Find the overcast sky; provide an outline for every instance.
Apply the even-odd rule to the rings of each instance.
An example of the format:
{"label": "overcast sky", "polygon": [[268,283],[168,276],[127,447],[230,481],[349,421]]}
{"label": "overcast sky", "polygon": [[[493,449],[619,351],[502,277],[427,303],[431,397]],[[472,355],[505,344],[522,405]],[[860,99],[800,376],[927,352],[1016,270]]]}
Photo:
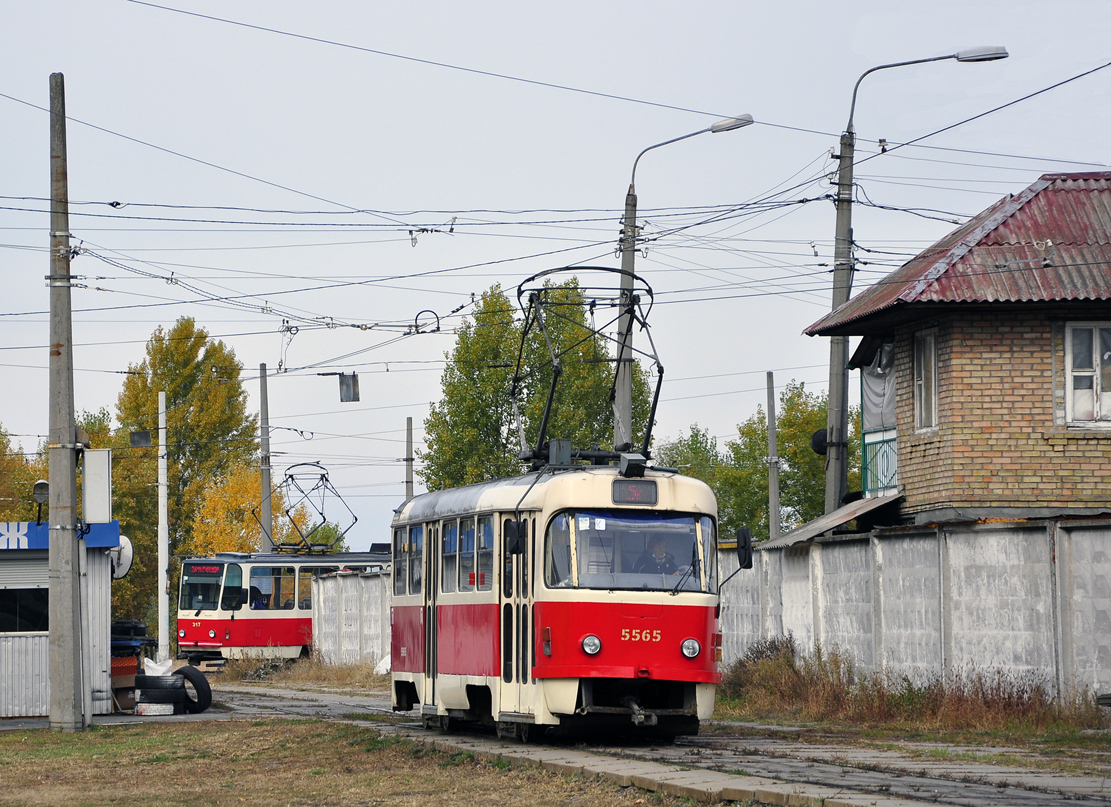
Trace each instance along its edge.
{"label": "overcast sky", "polygon": [[[0,379],[0,424],[31,450],[47,431],[48,76],[64,72],[67,95],[71,223],[81,287],[73,292],[77,410],[113,410],[127,364],[141,361],[150,332],[187,314],[236,351],[257,412],[259,364],[288,371],[268,378],[276,476],[294,462],[321,461],[360,520],[349,541],[357,549],[388,538],[389,512],[403,500],[405,418],[420,427],[438,393],[444,356],[473,295],[497,283],[510,290],[534,272],[572,264],[618,266],[614,251],[632,160],[647,146],[706,127],[720,118],[749,112],[758,125],[676,143],[649,153],[637,168],[637,190],[649,248],[636,267],[658,295],[650,323],[667,375],[656,438],[676,437],[697,422],[724,442],[764,400],[765,371],[825,391],[829,342],[800,335],[829,308],[834,220],[829,177],[855,80],[868,67],[987,45],[1006,45],[1010,59],[984,64],[935,63],[884,71],[864,80],[856,109],[858,202],[854,212],[860,290],[1002,196],[1020,191],[1046,172],[1104,170],[1109,162],[1111,67],[877,158],[878,144],[915,140],[1111,62],[1111,7],[1105,2],[620,2],[511,3],[213,2],[170,0],[162,7],[124,0],[5,2],[0,42]],[[339,404],[335,371],[359,373],[362,402]],[[404,336],[406,325],[431,323],[438,315],[441,333]]]}

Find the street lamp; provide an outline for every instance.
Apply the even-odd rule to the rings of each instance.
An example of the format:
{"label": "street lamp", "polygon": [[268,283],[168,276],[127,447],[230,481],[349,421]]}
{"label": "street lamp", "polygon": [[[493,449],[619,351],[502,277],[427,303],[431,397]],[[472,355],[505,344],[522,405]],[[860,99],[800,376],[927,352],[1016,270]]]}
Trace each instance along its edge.
{"label": "street lamp", "polygon": [[751,115],[746,114],[719,121],[706,128],[650,146],[639,153],[633,164],[630,183],[626,198],[623,229],[620,244],[622,256],[621,267],[620,314],[617,359],[618,364],[615,384],[614,411],[614,445],[616,450],[628,451],[632,443],[632,318],[635,302],[633,293],[635,276],[634,265],[637,242],[637,198],[635,190],[635,176],[638,162],[648,151],[705,133],[717,133],[730,131],[751,125],[754,121]]}
{"label": "street lamp", "polygon": [[[962,62],[982,62],[1007,58],[1009,54],[1002,45],[968,49],[945,55],[881,65],[869,69],[860,76],[854,86],[848,122],[840,141],[837,182],[835,254],[832,306],[833,311],[847,302],[851,294],[852,276],[852,230],[853,158],[855,142],[853,119],[859,86],[865,77],[879,70],[952,59]],[[847,400],[848,378],[848,336],[831,336],[829,390],[827,417],[827,448],[825,512],[829,513],[838,508],[847,491],[848,417]]]}

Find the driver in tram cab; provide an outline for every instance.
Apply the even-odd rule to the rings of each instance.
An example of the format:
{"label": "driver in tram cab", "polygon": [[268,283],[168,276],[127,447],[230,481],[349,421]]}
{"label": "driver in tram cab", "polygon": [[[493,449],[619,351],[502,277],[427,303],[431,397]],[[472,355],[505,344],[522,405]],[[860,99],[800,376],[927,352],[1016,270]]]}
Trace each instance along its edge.
{"label": "driver in tram cab", "polygon": [[633,567],[633,573],[652,574],[666,574],[675,575],[679,573],[674,556],[667,552],[665,537],[657,537],[650,540],[646,549],[636,561]]}

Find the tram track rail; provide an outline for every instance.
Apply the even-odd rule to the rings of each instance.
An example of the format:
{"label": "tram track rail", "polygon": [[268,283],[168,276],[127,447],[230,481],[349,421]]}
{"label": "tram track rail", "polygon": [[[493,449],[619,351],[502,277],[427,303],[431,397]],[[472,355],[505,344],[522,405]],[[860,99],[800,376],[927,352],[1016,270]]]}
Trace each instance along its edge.
{"label": "tram track rail", "polygon": [[231,711],[229,716],[271,714],[357,723],[434,746],[448,753],[469,752],[569,773],[600,776],[621,784],[707,801],[756,801],[761,803],[798,805],[902,807],[918,804],[945,804],[966,807],[1028,807],[1060,804],[1111,805],[1111,775],[1066,774],[964,759],[934,759],[828,741],[794,742],[775,731],[731,734],[723,723],[697,737],[682,737],[671,745],[632,740],[582,743],[565,737],[530,745],[501,739],[481,730],[453,732],[426,729],[410,716],[399,716],[391,711],[388,694],[359,695],[311,689],[288,689],[220,685],[216,697]]}

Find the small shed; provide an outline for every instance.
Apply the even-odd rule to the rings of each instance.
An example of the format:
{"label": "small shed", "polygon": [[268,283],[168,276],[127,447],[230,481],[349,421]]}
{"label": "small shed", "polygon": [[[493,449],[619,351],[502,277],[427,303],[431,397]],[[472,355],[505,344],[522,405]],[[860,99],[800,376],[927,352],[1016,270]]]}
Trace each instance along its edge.
{"label": "small shed", "polygon": [[[48,716],[49,712],[49,525],[44,522],[0,522],[0,718]],[[112,563],[108,553],[120,545],[119,521],[90,525],[80,540],[84,550],[79,556],[81,580],[80,603],[85,646],[83,671],[85,678],[86,714],[109,714],[113,709],[110,670],[110,636]]]}

